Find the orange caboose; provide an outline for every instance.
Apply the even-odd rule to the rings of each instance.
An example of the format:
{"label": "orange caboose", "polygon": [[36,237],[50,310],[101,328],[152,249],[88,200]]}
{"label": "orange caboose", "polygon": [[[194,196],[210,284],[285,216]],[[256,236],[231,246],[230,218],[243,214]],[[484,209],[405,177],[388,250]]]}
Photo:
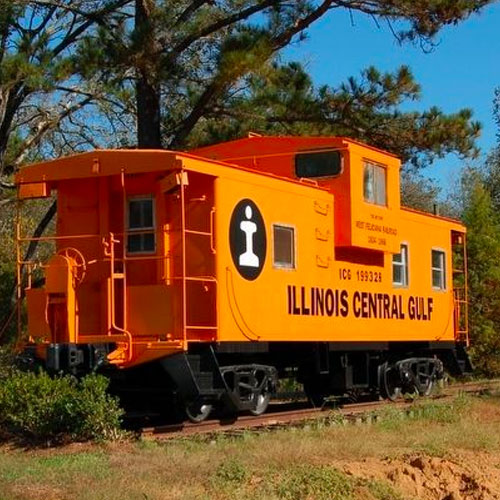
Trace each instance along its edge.
{"label": "orange caboose", "polygon": [[[454,373],[467,367],[467,317],[465,229],[459,222],[400,207],[399,160],[393,155],[345,138],[252,137],[186,152],[128,150],[96,151],[25,167],[17,177],[19,199],[57,195],[57,234],[43,239],[55,242],[55,254],[46,262],[19,262],[19,277],[42,266],[46,280],[43,286],[23,289],[28,303],[28,339],[25,350],[51,370],[81,373],[101,367],[126,384],[170,390],[178,394],[194,421],[205,417],[216,402],[257,413],[264,411],[278,376],[293,371],[303,384],[311,400],[318,404],[326,395],[355,390],[377,390],[392,399],[405,389],[427,392],[443,371],[443,362]],[[31,240],[18,234],[20,245]]]}

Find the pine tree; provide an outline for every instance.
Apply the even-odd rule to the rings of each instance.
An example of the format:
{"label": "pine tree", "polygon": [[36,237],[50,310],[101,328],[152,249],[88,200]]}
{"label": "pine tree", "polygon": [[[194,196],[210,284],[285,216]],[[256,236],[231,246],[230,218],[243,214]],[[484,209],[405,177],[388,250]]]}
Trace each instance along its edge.
{"label": "pine tree", "polygon": [[[302,40],[313,23],[325,16],[334,24],[336,12],[346,9],[386,21],[399,41],[432,44],[433,38],[443,26],[458,23],[494,0],[347,0],[125,0],[0,0],[0,181],[4,187],[11,186],[7,177],[24,162],[88,148],[131,146],[184,148],[231,131],[238,135],[254,124],[274,132],[289,130],[295,133],[345,133],[394,151],[417,163],[424,163],[451,150],[467,155],[475,153],[473,145],[478,129],[467,110],[447,116],[436,109],[414,114],[397,112],[400,102],[418,97],[418,86],[405,68],[394,74],[380,74],[372,68],[363,73],[361,82],[354,79],[338,87],[314,89],[301,66],[280,67],[276,62],[281,50],[291,43]],[[257,120],[244,112],[256,104]],[[274,95],[264,95],[272,88]],[[220,121],[227,122],[221,131]]]}
{"label": "pine tree", "polygon": [[335,135],[352,137],[397,154],[410,169],[414,171],[453,151],[462,158],[474,157],[477,153],[475,141],[480,131],[480,124],[471,120],[472,112],[466,109],[447,115],[435,107],[423,112],[402,112],[399,108],[406,101],[417,101],[420,97],[420,87],[415,81],[409,68],[404,66],[392,73],[381,73],[372,67],[362,72],[359,79],[352,78],[336,87],[326,86],[316,88],[303,68],[297,62],[281,66],[275,63],[263,71],[252,73],[246,80],[246,92],[233,94],[227,93],[223,101],[207,111],[203,119],[198,122],[187,139],[187,146],[211,143],[245,135],[251,130],[269,134],[312,135]]}
{"label": "pine tree", "polygon": [[[292,84],[307,85],[302,69],[272,67],[281,50],[291,43],[305,37],[307,28],[322,16],[334,22],[336,12],[344,9],[365,14],[387,22],[398,40],[432,44],[433,38],[443,26],[457,23],[488,4],[490,0],[374,0],[367,1],[303,0],[292,2],[281,0],[136,0],[133,29],[129,20],[112,31],[103,28],[89,35],[79,51],[80,73],[84,79],[97,74],[110,94],[104,110],[124,144],[152,147],[184,148],[215,137],[227,137],[228,132],[240,133],[249,128],[245,123],[261,122],[280,123],[297,133],[302,130],[317,133],[326,129],[329,133],[344,130],[351,136],[374,142],[420,164],[457,148],[466,155],[474,153],[473,144],[478,132],[478,125],[470,121],[471,115],[468,109],[448,116],[434,107],[424,113],[402,114],[396,110],[403,99],[414,99],[419,89],[405,67],[394,75],[380,74],[372,67],[363,74],[366,83],[353,79],[338,88],[316,89],[300,103],[300,88],[294,89]],[[254,97],[262,100],[262,92],[269,83],[277,88],[275,97],[288,98],[287,93],[292,92],[296,109],[284,109],[283,104],[256,110],[260,119],[242,113],[245,107],[253,109]],[[129,133],[133,128],[136,117],[138,136]],[[291,85],[284,79],[291,74],[295,78]]]}
{"label": "pine tree", "polygon": [[91,77],[84,81],[76,79],[73,64],[77,44],[86,33],[105,23],[110,29],[120,18],[119,9],[126,4],[127,0],[63,0],[59,2],[44,1],[0,0],[0,186],[6,188],[12,187],[8,177],[24,163],[42,157],[58,155],[72,150],[74,144],[84,141],[89,146],[92,135],[85,126],[86,117],[81,116],[84,110],[103,98],[102,89],[97,88],[95,80]]}

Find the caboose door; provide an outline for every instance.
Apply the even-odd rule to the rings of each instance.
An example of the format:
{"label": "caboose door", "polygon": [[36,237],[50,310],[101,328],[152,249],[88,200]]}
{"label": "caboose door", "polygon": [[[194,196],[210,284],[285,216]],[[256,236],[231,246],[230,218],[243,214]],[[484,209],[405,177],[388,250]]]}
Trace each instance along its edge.
{"label": "caboose door", "polygon": [[175,337],[187,341],[215,341],[217,337],[217,283],[215,273],[215,268],[214,225],[215,215],[214,192],[214,177],[190,171],[177,171],[170,174],[160,181],[160,188],[163,194],[165,220],[164,243],[164,281],[174,288],[174,307]]}

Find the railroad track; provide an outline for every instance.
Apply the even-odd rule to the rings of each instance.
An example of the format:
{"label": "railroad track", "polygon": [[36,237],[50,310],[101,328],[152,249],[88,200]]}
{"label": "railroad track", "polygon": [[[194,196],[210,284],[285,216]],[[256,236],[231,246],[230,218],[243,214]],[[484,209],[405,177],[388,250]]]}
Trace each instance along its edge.
{"label": "railroad track", "polygon": [[[314,423],[329,423],[341,421],[361,422],[376,417],[376,412],[385,407],[411,409],[415,401],[402,399],[401,401],[393,402],[385,400],[337,405],[329,405],[322,408],[293,408],[294,404],[271,404],[272,411],[259,416],[241,415],[232,418],[210,419],[200,423],[183,422],[178,424],[163,425],[141,428],[140,437],[148,439],[165,439],[182,438],[196,436],[209,436],[215,434],[239,434],[248,430],[268,430],[294,426],[302,426]],[[439,394],[426,398],[437,400],[451,399],[461,393],[472,394],[492,393],[500,390],[500,379],[482,382],[470,382],[450,385]]]}

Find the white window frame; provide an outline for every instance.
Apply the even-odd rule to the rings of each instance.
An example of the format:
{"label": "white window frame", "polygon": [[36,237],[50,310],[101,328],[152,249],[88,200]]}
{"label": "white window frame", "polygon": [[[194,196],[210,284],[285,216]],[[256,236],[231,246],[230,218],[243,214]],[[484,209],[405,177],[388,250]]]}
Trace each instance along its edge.
{"label": "white window frame", "polygon": [[[446,258],[447,258],[445,250],[441,248],[437,248],[433,247],[431,250],[431,281],[432,289],[438,291],[445,291],[447,283],[446,274]],[[434,252],[439,252],[441,255],[441,261],[442,267],[433,267],[433,256]],[[435,286],[433,276],[435,271],[441,271],[441,280],[440,286]]]}
{"label": "white window frame", "polygon": [[[408,288],[410,279],[409,274],[409,259],[410,261],[409,252],[409,244],[406,242],[401,242],[400,246],[400,250],[399,254],[393,254],[392,259],[392,283],[394,287],[403,288]],[[403,283],[394,281],[394,266],[400,266],[403,270]],[[402,255],[402,259],[401,262],[395,262],[394,259],[395,255]],[[405,248],[405,252],[401,252],[403,248]]]}
{"label": "white window frame", "polygon": [[[136,255],[151,255],[156,253],[157,249],[156,226],[156,200],[154,194],[148,195],[141,195],[128,197],[126,205],[126,253]],[[130,202],[136,201],[140,201],[143,200],[152,200],[152,226],[136,228],[130,228]],[[145,234],[153,234],[154,247],[153,250],[145,250],[129,251],[129,236],[133,236],[134,233]]]}
{"label": "white window frame", "polygon": [[[363,159],[362,186],[363,198],[365,202],[375,206],[384,207],[388,207],[388,195],[387,188],[388,178],[387,180],[388,173],[387,166],[380,164],[368,159]],[[380,169],[384,172],[384,199],[383,203],[379,203],[376,199],[377,188],[376,177],[374,176],[372,199],[366,196],[365,187],[365,172],[368,167]]]}
{"label": "white window frame", "polygon": [[[293,225],[282,223],[277,222],[272,224],[272,240],[273,244],[272,253],[273,267],[277,269],[284,270],[295,270],[297,267],[297,247],[296,243],[297,239],[296,231],[296,227]],[[275,235],[275,227],[276,228],[291,229],[293,241],[292,242],[292,265],[288,265],[287,263],[280,263],[275,261],[275,250],[276,246]]]}

